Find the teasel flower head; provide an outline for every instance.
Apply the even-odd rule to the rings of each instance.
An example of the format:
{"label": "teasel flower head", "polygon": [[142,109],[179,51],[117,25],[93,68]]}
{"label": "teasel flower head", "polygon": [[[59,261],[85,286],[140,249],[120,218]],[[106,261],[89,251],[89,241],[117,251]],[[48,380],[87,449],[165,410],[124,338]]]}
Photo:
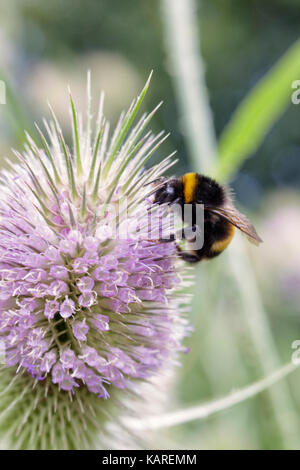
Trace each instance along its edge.
{"label": "teasel flower head", "polygon": [[[44,121],[46,134],[37,126],[39,137],[38,144],[28,133],[24,153],[14,152],[19,160],[1,173],[0,228],[0,340],[5,350],[5,361],[0,372],[0,427],[13,448],[62,449],[100,448],[107,421],[117,420],[124,411],[124,403],[133,400],[155,400],[155,396],[141,396],[142,384],[176,365],[178,353],[184,349],[180,342],[189,329],[182,315],[182,305],[188,301],[181,292],[182,276],[174,242],[164,243],[159,240],[158,229],[168,230],[168,215],[160,216],[161,208],[153,207],[153,182],[173,164],[171,156],[146,171],[145,164],[167,136],[144,131],[156,109],[148,115],[144,114],[133,128],[133,121],[149,86],[149,78],[140,95],[122,115],[113,133],[103,115],[103,94],[100,99],[99,111],[94,132],[92,126],[89,74],[86,124],[77,112],[71,94],[70,99],[73,145],[68,147],[53,110],[50,123]],[[151,229],[148,222],[151,214]]]}

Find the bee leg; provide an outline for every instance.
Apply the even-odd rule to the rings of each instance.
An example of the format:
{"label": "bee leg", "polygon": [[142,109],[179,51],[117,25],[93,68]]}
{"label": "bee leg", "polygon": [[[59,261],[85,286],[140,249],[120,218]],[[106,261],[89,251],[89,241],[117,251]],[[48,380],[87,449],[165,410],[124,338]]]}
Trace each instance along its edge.
{"label": "bee leg", "polygon": [[161,243],[165,243],[174,242],[176,239],[176,234],[170,234],[169,238],[163,239],[165,238],[160,238],[159,241]]}
{"label": "bee leg", "polygon": [[[176,232],[172,234],[170,234],[170,237],[166,239],[162,238],[158,240],[161,242],[172,242],[176,240],[186,240],[191,242],[195,241],[198,233],[199,235],[199,230],[197,226],[195,225],[193,226],[187,227],[180,229],[176,230]],[[186,230],[190,236],[191,233],[192,237],[187,237]]]}
{"label": "bee leg", "polygon": [[183,251],[177,244],[177,246],[178,256],[184,260],[185,261],[191,263],[195,263],[200,261],[201,259],[197,254],[196,252]]}
{"label": "bee leg", "polygon": [[177,198],[171,202],[167,204],[170,206],[177,205],[175,204],[180,204],[182,202],[182,198],[180,197]]}
{"label": "bee leg", "polygon": [[[164,243],[173,242],[177,240],[186,240],[192,242],[196,240],[197,234],[200,234],[198,227],[196,225],[189,227],[187,227],[178,230],[174,233],[170,234],[169,238],[162,238],[154,240],[147,240],[150,241]],[[192,237],[187,238],[186,233],[187,230],[192,232]]]}
{"label": "bee leg", "polygon": [[[180,204],[182,200],[183,199],[179,197],[174,200],[174,201],[167,203],[165,203],[167,207],[168,208],[174,205],[179,204]],[[152,210],[153,207],[156,206],[162,205],[162,203],[158,202],[154,202],[151,207],[150,206],[147,210],[149,211]],[[156,189],[153,193],[149,193],[151,194],[147,196],[149,197],[150,196],[157,191]]]}
{"label": "bee leg", "polygon": [[146,241],[156,243],[165,243],[174,242],[176,239],[176,235],[174,234],[170,234],[170,237],[168,238],[148,239],[144,241]]}

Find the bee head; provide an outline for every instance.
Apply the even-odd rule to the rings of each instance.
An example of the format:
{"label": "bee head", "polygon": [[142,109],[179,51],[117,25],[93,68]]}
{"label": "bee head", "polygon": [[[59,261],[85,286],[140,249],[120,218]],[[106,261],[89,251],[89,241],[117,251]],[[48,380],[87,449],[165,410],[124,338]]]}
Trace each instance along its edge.
{"label": "bee head", "polygon": [[179,181],[175,179],[171,179],[171,180],[166,181],[164,185],[158,189],[155,193],[154,203],[161,204],[167,203],[171,204],[172,203],[176,200],[176,201],[180,202],[182,194],[182,189],[181,185]]}

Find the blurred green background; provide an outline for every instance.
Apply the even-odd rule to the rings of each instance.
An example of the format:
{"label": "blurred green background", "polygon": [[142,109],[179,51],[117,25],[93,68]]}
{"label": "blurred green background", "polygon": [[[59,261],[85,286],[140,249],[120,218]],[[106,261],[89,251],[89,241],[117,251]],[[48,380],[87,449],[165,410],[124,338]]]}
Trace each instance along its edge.
{"label": "blurred green background", "polygon": [[[300,65],[287,82],[285,113],[273,111],[275,124],[269,127],[263,140],[232,174],[230,182],[235,191],[238,204],[254,221],[265,243],[259,249],[241,246],[240,234],[224,255],[208,264],[197,266],[197,281],[191,318],[196,330],[186,342],[191,348],[190,354],[184,357],[168,399],[172,409],[211,400],[258,379],[290,360],[292,352],[291,343],[300,337],[300,124],[300,105],[291,105],[292,80],[300,79]],[[11,147],[22,148],[23,128],[32,129],[32,123],[48,115],[47,100],[51,102],[67,133],[69,128],[68,97],[66,90],[68,83],[79,105],[84,105],[85,95],[86,69],[91,68],[93,95],[96,103],[100,89],[106,91],[106,115],[113,123],[140,89],[151,69],[155,71],[145,105],[149,112],[161,99],[165,103],[152,122],[153,131],[165,129],[172,135],[155,156],[154,162],[177,148],[179,161],[173,172],[180,174],[188,170],[199,170],[201,163],[199,154],[199,168],[195,168],[195,159],[191,159],[178,92],[178,81],[174,81],[166,36],[167,13],[158,0],[70,0],[45,2],[41,0],[0,0],[1,31],[0,36],[0,76],[7,84],[7,105],[0,105],[0,145],[1,165],[5,165],[5,157],[12,158]],[[200,38],[208,94],[217,138],[221,135],[238,105],[299,37],[300,25],[300,0],[197,0],[194,16]],[[157,431],[148,444],[151,448],[245,449],[300,448],[300,373],[295,372],[289,379],[254,398],[205,420],[185,424],[166,430]],[[259,114],[279,98],[275,86],[273,94],[260,100]],[[258,132],[261,125],[256,115],[253,122],[257,122]]]}

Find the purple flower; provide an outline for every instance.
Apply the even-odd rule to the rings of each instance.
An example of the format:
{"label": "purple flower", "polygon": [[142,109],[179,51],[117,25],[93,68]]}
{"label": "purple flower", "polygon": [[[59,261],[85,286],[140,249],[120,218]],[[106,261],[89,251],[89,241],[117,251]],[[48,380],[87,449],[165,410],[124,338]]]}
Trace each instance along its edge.
{"label": "purple flower", "polygon": [[[104,123],[100,109],[100,125],[91,144],[91,133],[78,132],[76,114],[73,108],[74,153],[71,157],[54,114],[52,124],[48,127],[49,145],[42,134],[43,150],[28,136],[28,147],[23,155],[17,154],[20,163],[11,170],[2,172],[0,247],[0,339],[5,342],[7,365],[14,375],[19,374],[22,380],[32,381],[25,390],[28,394],[37,379],[42,377],[43,381],[35,387],[43,386],[37,400],[44,400],[48,393],[52,412],[65,396],[76,401],[80,414],[87,397],[92,394],[99,402],[119,390],[132,389],[145,379],[156,375],[175,364],[177,355],[182,349],[181,340],[188,331],[179,306],[186,302],[184,295],[177,295],[178,273],[182,262],[177,259],[175,242],[162,243],[154,239],[146,228],[149,214],[155,210],[149,197],[153,190],[152,182],[172,163],[168,158],[149,171],[142,173],[143,160],[158,142],[149,133],[143,142],[137,141],[146,120],[141,120],[125,140],[122,134],[127,117],[120,121],[119,126],[108,145],[108,125]],[[126,235],[113,232],[112,223],[117,221],[128,229]],[[119,203],[126,198],[129,211],[116,216]],[[150,230],[155,231],[159,219],[156,215]],[[164,212],[163,219],[167,223],[168,216]]]}
{"label": "purple flower", "polygon": [[[63,244],[57,242],[45,222],[43,238],[53,245],[55,256],[49,259],[49,247],[39,253],[44,268],[33,268],[23,263],[20,268],[27,273],[20,279],[11,280],[18,265],[11,260],[11,246],[18,243],[24,254],[31,251],[23,232],[2,230],[1,237],[2,243],[1,254],[4,271],[0,299],[14,303],[11,307],[10,325],[7,325],[7,310],[4,304],[0,318],[1,334],[7,345],[8,359],[31,373],[33,369],[42,371],[64,390],[75,390],[79,384],[68,377],[79,367],[76,360],[81,359],[86,367],[84,376],[80,379],[82,386],[87,386],[90,392],[99,393],[107,386],[126,387],[133,378],[143,377],[166,363],[166,357],[172,357],[180,345],[180,335],[173,348],[174,332],[174,323],[180,324],[180,318],[168,304],[172,298],[172,289],[177,283],[175,245],[170,253],[170,245],[159,245],[159,254],[155,250],[155,243],[151,241],[136,243],[133,239],[117,240],[118,250],[111,246],[109,255],[99,256],[98,266],[84,258],[87,253],[85,241],[85,231],[89,234],[89,224],[81,223],[77,229],[82,241],[75,252],[73,245],[74,230],[68,229],[67,220],[64,227],[64,252],[60,248]],[[92,379],[86,379],[99,359],[110,359],[115,365],[100,373],[99,380],[106,379],[106,383],[99,383],[95,371]],[[92,259],[97,259],[100,245],[88,242],[88,252]],[[23,227],[16,205],[11,202],[17,212],[10,211],[10,221],[15,221],[18,226]],[[34,211],[34,200],[31,208],[28,194],[25,214],[28,219]],[[120,361],[124,338],[128,338],[126,349],[128,360]],[[173,260],[163,271],[158,263],[166,258]],[[135,348],[140,345],[144,347],[144,353],[136,357]],[[60,256],[65,260],[65,266],[55,264]],[[116,346],[120,349],[117,356],[109,351]],[[31,321],[24,322],[25,316],[23,303]],[[86,269],[78,270],[82,259],[86,265]],[[31,226],[27,235],[37,235]],[[66,248],[70,240],[71,248],[68,255]],[[94,345],[93,351],[87,353],[90,344]],[[67,271],[70,275],[70,280],[65,279]],[[2,207],[3,221],[6,210]],[[168,341],[172,339],[172,352]],[[66,344],[70,344],[69,349],[64,349]],[[40,327],[34,328],[35,322]],[[136,365],[128,367],[131,362]],[[49,330],[49,322],[53,324]]]}
{"label": "purple flower", "polygon": [[72,328],[74,336],[78,341],[86,341],[87,337],[86,336],[89,330],[89,326],[86,323],[84,318],[84,321],[78,321],[73,323]]}
{"label": "purple flower", "polygon": [[49,319],[53,319],[56,312],[60,309],[60,303],[54,300],[46,300],[44,307],[44,313],[45,317]]}
{"label": "purple flower", "polygon": [[62,303],[60,305],[60,313],[61,317],[65,319],[71,317],[74,313],[76,307],[75,306],[75,302],[71,299],[70,299],[66,296]]}
{"label": "purple flower", "polygon": [[109,329],[109,317],[105,315],[100,314],[96,314],[94,319],[93,320],[93,325],[100,331],[108,331]]}

